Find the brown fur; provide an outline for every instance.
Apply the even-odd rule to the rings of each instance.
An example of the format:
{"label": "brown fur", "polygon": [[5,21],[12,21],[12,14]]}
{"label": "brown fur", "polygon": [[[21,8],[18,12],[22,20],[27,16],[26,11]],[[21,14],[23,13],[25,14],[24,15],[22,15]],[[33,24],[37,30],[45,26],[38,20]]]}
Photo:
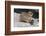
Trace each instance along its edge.
{"label": "brown fur", "polygon": [[32,21],[32,17],[33,13],[31,12],[25,13],[27,12],[22,12],[21,16],[19,17],[21,17],[20,20],[28,23]]}

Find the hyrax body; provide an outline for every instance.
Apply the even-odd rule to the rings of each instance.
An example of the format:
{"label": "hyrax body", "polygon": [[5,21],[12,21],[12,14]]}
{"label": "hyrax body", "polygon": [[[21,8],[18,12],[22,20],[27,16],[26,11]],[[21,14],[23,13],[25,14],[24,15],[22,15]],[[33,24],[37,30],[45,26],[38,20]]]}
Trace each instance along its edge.
{"label": "hyrax body", "polygon": [[33,19],[32,20],[33,13],[29,11],[28,13],[26,12],[22,12],[20,16],[20,21],[24,22],[31,23]]}

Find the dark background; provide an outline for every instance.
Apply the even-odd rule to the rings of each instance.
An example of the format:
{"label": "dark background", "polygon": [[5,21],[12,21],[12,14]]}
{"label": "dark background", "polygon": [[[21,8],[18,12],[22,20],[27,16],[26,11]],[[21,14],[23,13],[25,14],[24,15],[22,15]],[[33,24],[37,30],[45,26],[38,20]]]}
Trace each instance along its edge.
{"label": "dark background", "polygon": [[24,9],[14,8],[14,13],[18,13],[27,12],[31,11],[33,14],[33,16],[31,17],[35,18],[39,18],[39,9]]}

